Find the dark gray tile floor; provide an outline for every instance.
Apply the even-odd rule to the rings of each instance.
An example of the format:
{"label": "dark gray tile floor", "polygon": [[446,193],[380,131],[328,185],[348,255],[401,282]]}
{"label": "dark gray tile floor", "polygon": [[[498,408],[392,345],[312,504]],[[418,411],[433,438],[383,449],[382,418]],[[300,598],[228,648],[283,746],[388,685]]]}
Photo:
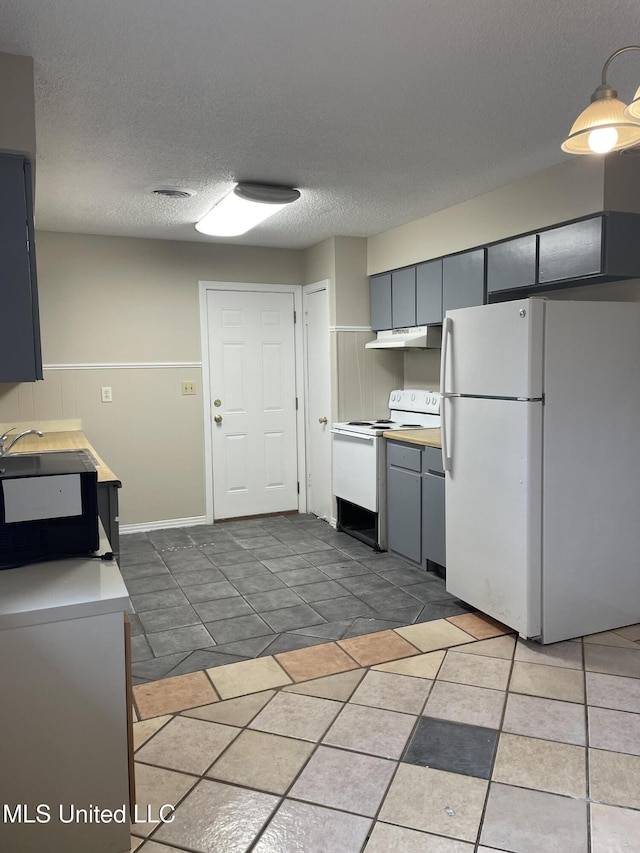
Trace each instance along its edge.
{"label": "dark gray tile floor", "polygon": [[404,762],[460,774],[490,779],[498,740],[499,731],[493,729],[450,721],[424,717],[419,720],[416,728],[402,758]]}
{"label": "dark gray tile floor", "polygon": [[121,536],[120,567],[131,598],[133,683],[160,679],[220,665],[467,612],[472,609],[446,592],[443,579],[416,568],[398,557],[377,552],[311,515],[289,515]]}

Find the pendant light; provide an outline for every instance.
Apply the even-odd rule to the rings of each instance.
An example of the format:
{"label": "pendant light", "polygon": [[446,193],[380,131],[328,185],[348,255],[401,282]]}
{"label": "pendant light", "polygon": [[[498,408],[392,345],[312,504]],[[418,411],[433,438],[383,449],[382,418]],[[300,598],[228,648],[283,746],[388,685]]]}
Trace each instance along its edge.
{"label": "pendant light", "polygon": [[640,143],[640,87],[636,93],[634,101],[627,107],[623,101],[619,100],[617,91],[607,83],[606,76],[609,65],[614,58],[627,51],[640,50],[640,46],[632,45],[621,48],[612,54],[604,64],[602,72],[602,81],[591,96],[591,103],[576,119],[567,138],[560,148],[567,153],[580,154],[605,153],[624,149]]}
{"label": "pendant light", "polygon": [[213,236],[238,236],[245,233],[283,208],[299,199],[301,193],[294,188],[253,183],[239,183],[194,226],[201,233]]}

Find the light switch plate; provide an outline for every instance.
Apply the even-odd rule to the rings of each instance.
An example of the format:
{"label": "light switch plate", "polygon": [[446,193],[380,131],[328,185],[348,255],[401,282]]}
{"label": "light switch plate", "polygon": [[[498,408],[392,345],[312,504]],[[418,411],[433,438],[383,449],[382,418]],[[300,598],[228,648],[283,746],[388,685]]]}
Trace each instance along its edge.
{"label": "light switch plate", "polygon": [[183,381],[181,385],[182,389],[182,395],[196,395],[196,383],[193,381]]}

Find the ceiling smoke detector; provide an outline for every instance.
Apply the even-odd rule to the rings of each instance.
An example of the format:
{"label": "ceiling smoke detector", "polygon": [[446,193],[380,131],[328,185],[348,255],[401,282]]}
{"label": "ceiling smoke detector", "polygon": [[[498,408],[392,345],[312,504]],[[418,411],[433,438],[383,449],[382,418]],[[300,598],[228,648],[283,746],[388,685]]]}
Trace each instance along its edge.
{"label": "ceiling smoke detector", "polygon": [[152,194],[174,199],[183,199],[191,197],[195,195],[195,191],[179,187],[171,186],[159,186],[151,190]]}

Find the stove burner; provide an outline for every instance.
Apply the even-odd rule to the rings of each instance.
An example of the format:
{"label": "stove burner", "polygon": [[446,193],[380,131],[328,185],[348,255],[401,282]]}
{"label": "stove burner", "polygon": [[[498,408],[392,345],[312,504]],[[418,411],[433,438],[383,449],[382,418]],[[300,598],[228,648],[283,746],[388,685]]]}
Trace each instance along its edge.
{"label": "stove burner", "polygon": [[368,422],[364,422],[356,421],[354,422],[348,422],[348,425],[355,426],[363,426],[370,427],[372,423]]}
{"label": "stove burner", "polygon": [[416,424],[409,423],[405,424],[400,424],[400,428],[421,428],[421,424]]}
{"label": "stove burner", "polygon": [[375,422],[375,424],[389,424],[393,423],[393,421],[389,419],[377,419]]}

